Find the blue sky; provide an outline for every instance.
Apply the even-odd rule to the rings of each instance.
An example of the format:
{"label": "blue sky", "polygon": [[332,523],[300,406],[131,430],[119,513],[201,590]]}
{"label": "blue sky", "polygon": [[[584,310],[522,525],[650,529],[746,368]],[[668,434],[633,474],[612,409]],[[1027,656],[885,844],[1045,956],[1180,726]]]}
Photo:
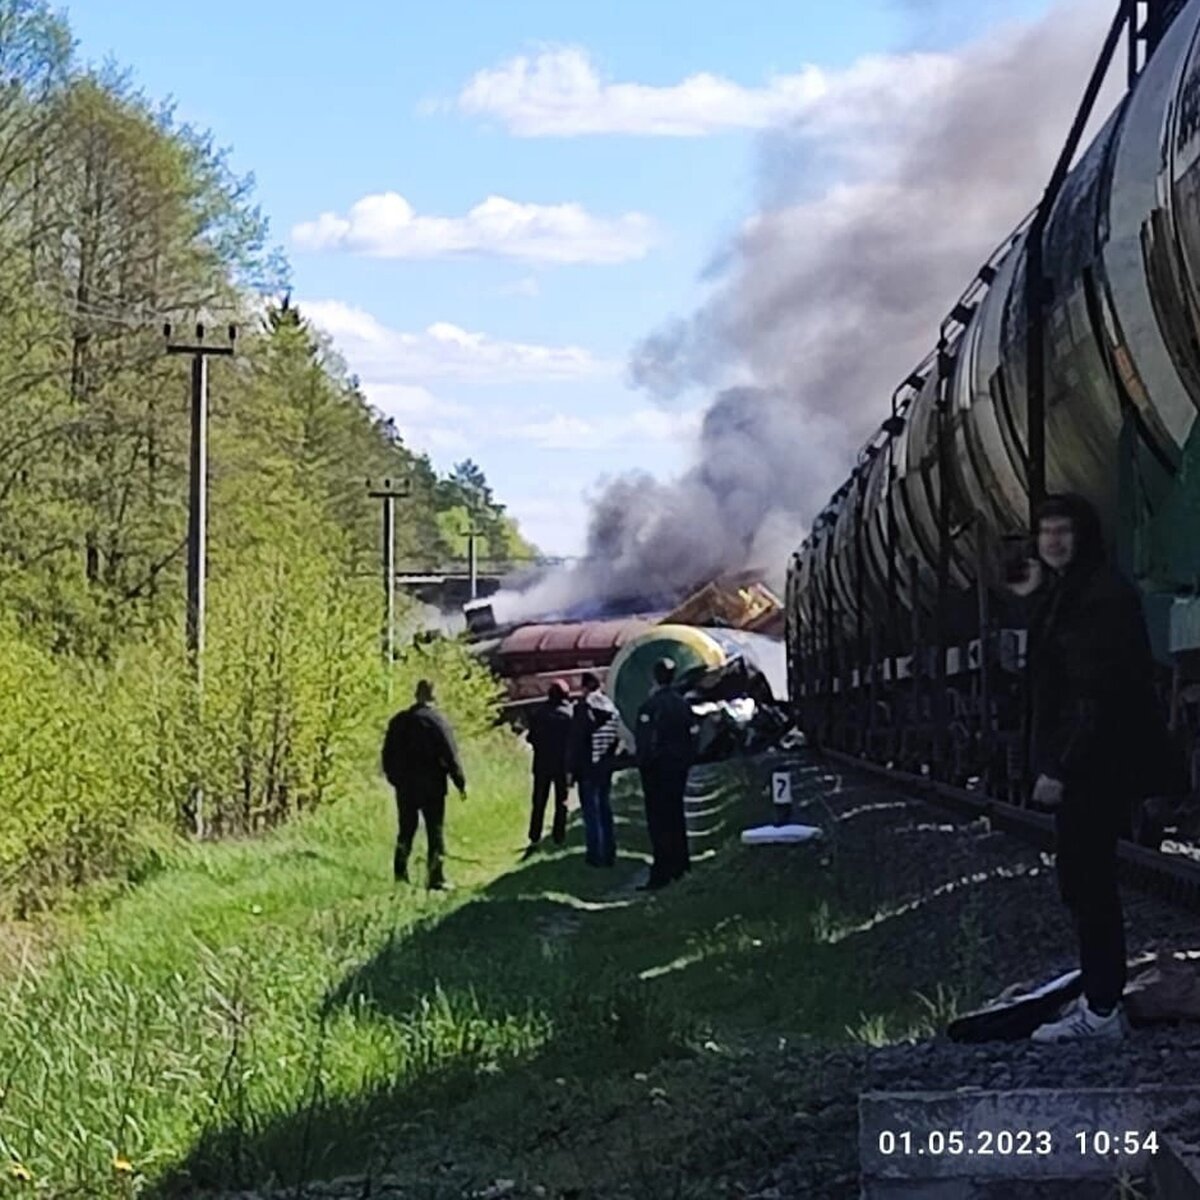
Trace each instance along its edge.
{"label": "blue sky", "polygon": [[695,392],[665,407],[625,383],[630,348],[670,317],[693,312],[706,296],[705,268],[757,206],[762,134],[802,111],[809,95],[872,55],[949,49],[1001,18],[1036,14],[1042,0],[993,0],[970,8],[917,0],[850,0],[840,5],[760,0],[749,6],[688,0],[446,2],[432,7],[393,0],[295,1],[282,8],[220,0],[186,6],[139,0],[77,0],[66,8],[84,59],[116,58],[153,97],[175,96],[180,117],[212,129],[240,172],[254,171],[258,197],[292,263],[296,300],[330,332],[377,406],[394,415],[411,444],[443,468],[473,456],[530,536],[548,553],[583,551],[588,493],[604,476],[639,467],[665,479],[685,468],[705,397]]}

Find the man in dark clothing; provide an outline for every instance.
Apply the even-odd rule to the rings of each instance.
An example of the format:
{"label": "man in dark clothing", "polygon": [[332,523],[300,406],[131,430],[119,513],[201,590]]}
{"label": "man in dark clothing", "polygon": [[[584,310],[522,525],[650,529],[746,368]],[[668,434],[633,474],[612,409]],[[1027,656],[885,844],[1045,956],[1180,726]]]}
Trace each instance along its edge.
{"label": "man in dark clothing", "polygon": [[420,819],[424,819],[427,844],[427,885],[430,890],[442,890],[447,886],[444,876],[444,825],[447,778],[451,778],[462,797],[466,799],[466,784],[450,723],[433,706],[433,685],[422,679],[416,686],[416,704],[393,717],[389,724],[381,754],[383,772],[395,790],[399,826],[394,858],[394,877],[399,882],[408,882],[407,866]]}
{"label": "man in dark clothing", "polygon": [[1029,636],[1030,702],[1030,761],[1034,778],[1032,803],[1055,811],[1056,863],[1060,892],[1076,923],[1084,996],[1063,1019],[1041,1026],[1032,1037],[1038,1041],[1124,1036],[1120,1002],[1127,978],[1123,919],[1117,885],[1117,841],[1128,832],[1134,799],[1154,791],[1165,764],[1167,737],[1154,686],[1152,655],[1139,596],[1133,586],[1105,562],[1103,539],[1095,510],[1079,496],[1050,496],[1037,512],[1037,557],[1014,591],[1032,600]]}
{"label": "man in dark clothing", "polygon": [[643,887],[648,890],[658,889],[679,878],[690,869],[684,801],[687,779],[693,757],[697,728],[691,708],[683,697],[671,687],[676,666],[670,658],[663,658],[654,665],[655,689],[639,709],[636,732],[636,757],[642,784],[647,824],[653,855],[649,879]]}
{"label": "man in dark clothing", "polygon": [[572,711],[567,699],[567,688],[562,682],[556,681],[550,685],[547,700],[533,711],[530,717],[527,738],[533,749],[533,787],[529,839],[530,850],[541,841],[545,811],[552,785],[554,790],[555,806],[552,828],[552,838],[557,845],[563,843],[566,835],[568,786],[568,752],[572,728]]}

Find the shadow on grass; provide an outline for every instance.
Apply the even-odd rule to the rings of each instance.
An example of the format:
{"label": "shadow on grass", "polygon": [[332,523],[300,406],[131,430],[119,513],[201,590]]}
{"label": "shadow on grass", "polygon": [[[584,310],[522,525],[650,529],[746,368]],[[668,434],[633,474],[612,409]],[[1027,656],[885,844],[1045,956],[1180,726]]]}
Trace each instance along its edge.
{"label": "shadow on grass", "polygon": [[[309,1096],[289,1114],[238,1112],[200,1138],[186,1162],[149,1194],[157,1198],[185,1196],[200,1188],[264,1185],[402,1168],[409,1196],[460,1196],[498,1176],[521,1176],[549,1146],[632,1108],[667,1135],[683,1120],[703,1142],[706,1112],[666,1118],[643,1089],[631,1100],[628,1080],[666,1060],[703,1056],[700,1047],[711,1040],[775,1041],[781,1035],[845,1042],[859,1023],[877,1030],[914,1024],[921,1012],[915,993],[951,973],[968,974],[977,931],[964,914],[988,911],[990,893],[1009,884],[1000,876],[970,882],[970,904],[943,879],[917,897],[887,865],[887,847],[870,838],[851,851],[823,845],[746,848],[732,832],[765,816],[759,765],[700,773],[693,791],[704,798],[706,842],[719,853],[661,894],[637,894],[632,886],[643,874],[639,791],[631,774],[622,778],[614,794],[626,845],[616,867],[602,871],[583,864],[577,821],[565,850],[539,853],[452,908],[394,935],[330,990],[321,1009],[322,1028],[335,1031],[339,1021],[380,1022],[399,1035],[405,1052],[391,1068],[378,1064],[353,1098],[326,1096],[316,1069]],[[893,948],[916,944],[921,952],[897,956]],[[703,1150],[694,1151],[690,1165],[700,1170]]]}

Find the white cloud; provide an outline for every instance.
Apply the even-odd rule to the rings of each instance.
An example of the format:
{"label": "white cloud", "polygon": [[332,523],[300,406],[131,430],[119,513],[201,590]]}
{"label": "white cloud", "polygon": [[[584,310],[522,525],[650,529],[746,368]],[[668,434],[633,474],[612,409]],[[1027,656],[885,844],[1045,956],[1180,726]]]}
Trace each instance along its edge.
{"label": "white cloud", "polygon": [[390,329],[365,310],[334,300],[301,301],[300,310],[313,325],[330,337],[350,369],[360,378],[364,393],[373,406],[391,419],[411,446],[422,450],[457,452],[478,450],[476,431],[483,431],[486,421],[479,412],[462,403],[445,398],[426,383],[504,383],[567,380],[615,372],[618,366],[597,360],[580,347],[555,347],[499,340],[446,323],[435,323],[417,334]]}
{"label": "white cloud", "polygon": [[642,409],[629,414],[612,413],[588,419],[574,414],[558,413],[507,427],[498,435],[507,440],[527,441],[543,450],[603,450],[631,444],[644,444],[648,441],[665,442],[683,442],[695,436],[699,429],[702,416],[701,410],[671,411],[656,409]]}
{"label": "white cloud", "polygon": [[408,201],[396,192],[367,195],[355,203],[346,216],[328,212],[292,228],[292,239],[301,249],[349,251],[382,258],[427,259],[470,254],[561,264],[615,264],[644,258],[656,238],[650,218],[632,211],[615,218],[595,217],[577,203],[546,205],[518,202],[492,195],[461,217],[418,216]]}
{"label": "white cloud", "polygon": [[472,449],[474,445],[464,432],[464,418],[471,416],[467,406],[441,398],[422,386],[365,380],[361,385],[369,403],[386,417],[390,417],[409,445],[422,450],[462,451]]}
{"label": "white cloud", "polygon": [[589,448],[594,445],[598,430],[596,423],[577,416],[557,414],[546,419],[527,422],[507,427],[500,434],[502,438],[530,442],[542,449],[559,450],[569,450]]}
{"label": "white cloud", "polygon": [[466,416],[470,410],[464,405],[438,397],[425,387],[392,383],[374,383],[372,387],[371,402],[390,415],[416,420],[426,420],[432,418],[459,417]]}
{"label": "white cloud", "polygon": [[330,336],[351,367],[362,379],[407,384],[435,378],[474,382],[503,382],[572,379],[614,371],[616,366],[595,359],[588,350],[575,346],[550,346],[493,339],[486,334],[469,332],[447,322],[436,322],[417,334],[388,328],[365,310],[334,300],[313,300],[300,305],[305,316]]}
{"label": "white cloud", "polygon": [[639,410],[632,415],[631,424],[640,436],[653,440],[679,440],[693,437],[699,433],[704,415],[703,407],[686,410],[651,408]]}
{"label": "white cloud", "polygon": [[433,450],[452,451],[470,451],[475,444],[461,429],[436,426],[416,426],[415,437],[410,433],[410,440],[420,442],[422,446]]}
{"label": "white cloud", "polygon": [[807,117],[819,110],[835,111],[851,122],[859,120],[855,99],[877,100],[881,79],[903,79],[907,93],[921,92],[954,68],[950,57],[932,54],[862,57],[846,70],[834,73],[810,64],[795,73],[774,76],[762,87],[747,87],[711,73],[697,73],[669,86],[604,82],[585,49],[576,46],[545,50],[534,57],[518,56],[494,68],[480,70],[467,82],[456,100],[461,112],[497,117],[511,133],[524,137],[606,134],[694,137],[735,129],[764,129]]}

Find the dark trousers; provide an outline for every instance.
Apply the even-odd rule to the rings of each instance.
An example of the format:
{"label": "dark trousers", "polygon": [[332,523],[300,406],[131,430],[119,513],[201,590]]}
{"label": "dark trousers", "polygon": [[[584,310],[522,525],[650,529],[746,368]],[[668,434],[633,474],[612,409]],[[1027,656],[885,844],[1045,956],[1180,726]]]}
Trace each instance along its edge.
{"label": "dark trousers", "polygon": [[1120,1001],[1126,982],[1126,949],[1123,917],[1117,883],[1117,845],[1119,837],[1128,833],[1129,807],[1115,798],[1094,792],[1085,798],[1069,790],[1056,814],[1056,868],[1060,893],[1073,916],[1077,934],[1083,990],[1091,1008],[1107,1010]]}
{"label": "dark trousers", "polygon": [[398,815],[398,833],[394,856],[394,874],[397,879],[406,879],[408,862],[420,821],[424,820],[427,847],[427,884],[436,888],[444,883],[444,855],[445,788],[423,787],[415,788],[407,786],[395,789]]}
{"label": "dark trousers", "polygon": [[649,881],[651,886],[661,886],[679,878],[690,869],[684,800],[689,767],[668,763],[643,766],[640,770],[648,831],[653,855]]}
{"label": "dark trousers", "polygon": [[568,788],[565,769],[558,771],[534,770],[532,804],[529,832],[529,843],[538,843],[542,835],[545,811],[552,785],[554,790],[555,806],[552,827],[552,836],[555,843],[563,843],[566,833]]}

